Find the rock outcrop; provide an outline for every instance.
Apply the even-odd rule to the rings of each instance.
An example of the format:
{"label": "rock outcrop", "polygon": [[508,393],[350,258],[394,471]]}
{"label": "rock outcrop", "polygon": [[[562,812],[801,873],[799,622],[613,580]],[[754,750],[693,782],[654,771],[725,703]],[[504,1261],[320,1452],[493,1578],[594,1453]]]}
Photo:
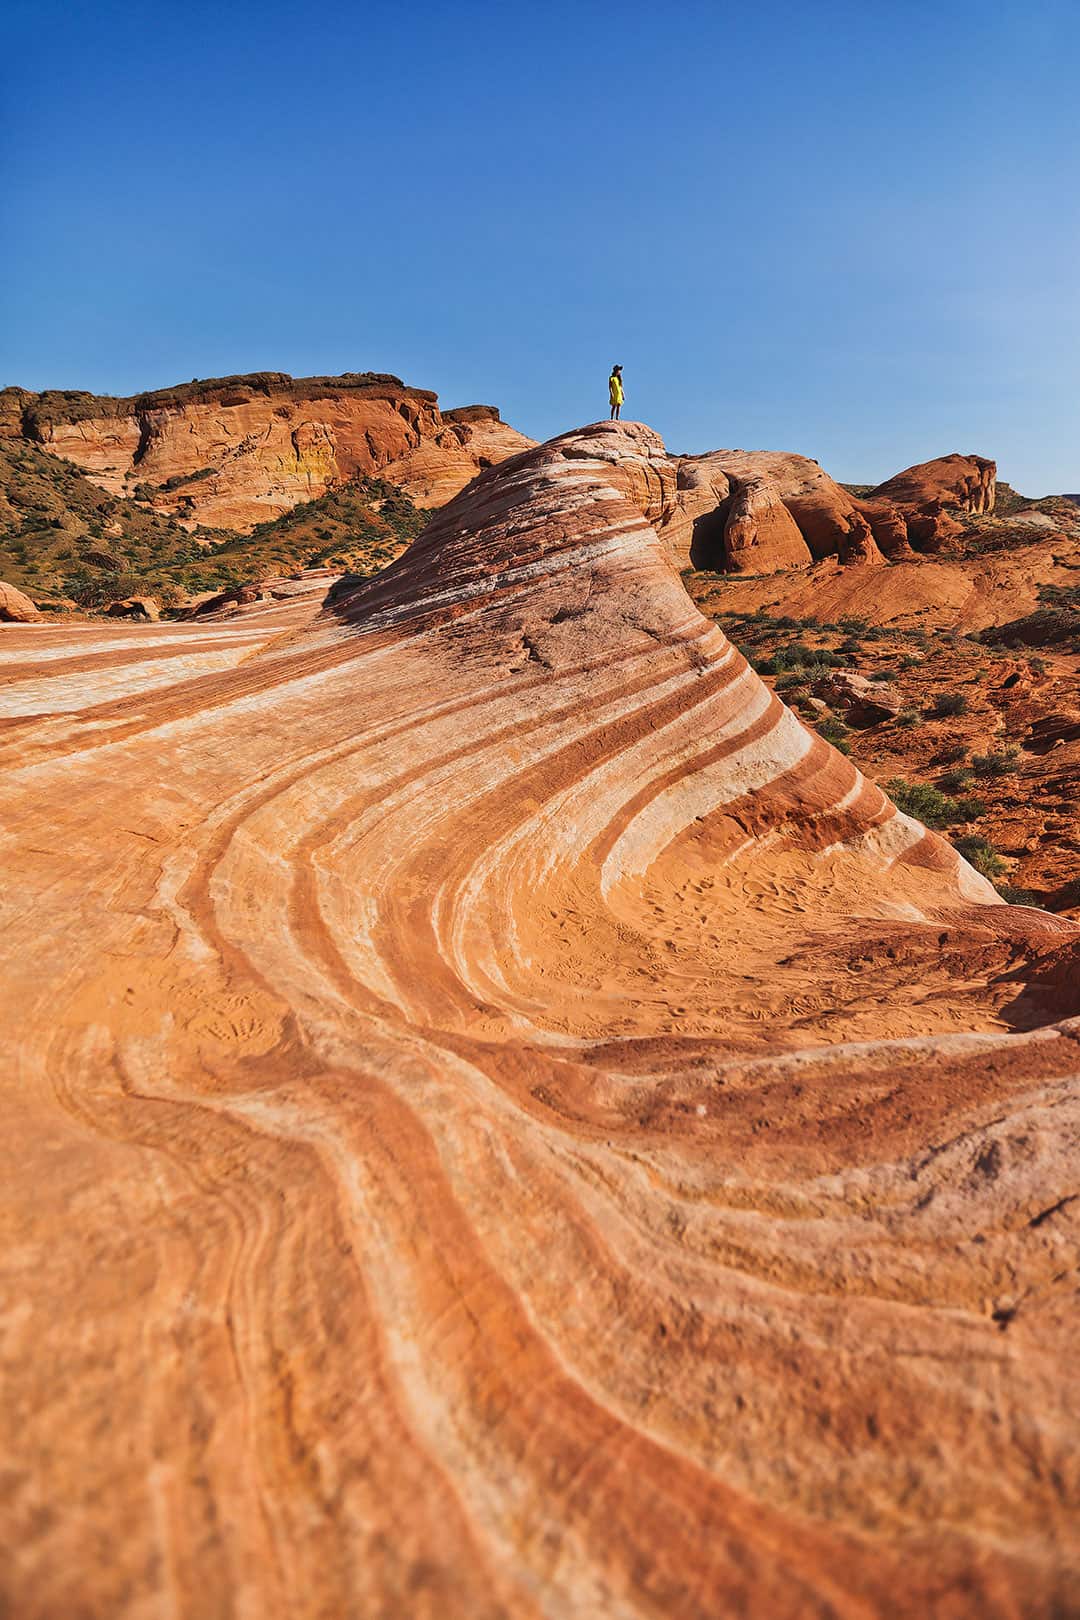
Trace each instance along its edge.
{"label": "rock outcrop", "polygon": [[845,720],[856,726],[870,726],[895,718],[903,706],[903,701],[897,689],[886,682],[872,681],[850,670],[836,669],[815,681],[813,687],[814,695],[842,714]]}
{"label": "rock outcrop", "polygon": [[741,573],[767,573],[804,566],[833,555],[846,564],[876,564],[885,560],[911,560],[917,551],[937,551],[960,530],[953,513],[979,514],[993,511],[996,463],[976,456],[948,456],[905,471],[860,499],[839,485],[814,461],[792,454],[719,450],[701,456],[677,458],[674,493],[657,526],[678,558],[699,567]]}
{"label": "rock outcrop", "polygon": [[160,617],[160,608],[156,599],[143,595],[138,595],[112,602],[106,610],[107,616],[113,617],[137,619],[148,621],[157,621]]}
{"label": "rock outcrop", "polygon": [[33,622],[41,617],[39,610],[31,599],[8,582],[0,581],[0,622],[26,623]]}
{"label": "rock outcrop", "polygon": [[904,508],[917,509],[925,505],[937,505],[974,514],[990,513],[994,510],[997,470],[995,461],[979,456],[953,453],[906,469],[870,491],[869,499],[889,501]]}
{"label": "rock outcrop", "polygon": [[815,559],[833,555],[848,563],[880,563],[882,559],[868,521],[853,498],[812,460],[792,454],[718,450],[701,456],[677,458],[674,496],[659,520],[658,529],[680,561],[689,560],[699,568],[720,568],[735,572],[767,573],[808,564]]}
{"label": "rock outcrop", "polygon": [[7,831],[3,995],[7,1314],[1,1340],[7,1606],[16,1614],[117,1616],[213,1611],[292,1620],[318,1614],[525,1620],[546,1616],[901,1620],[961,1614],[1051,1620],[1073,1604],[1079,1441],[1076,1388],[1077,929],[997,902],[989,885],[789,712],[687,597],[654,524],[674,504],[675,466],[646,428],[607,423],[546,444],[481,475],[392,567],[313,613],[302,597],[258,603],[232,622],[14,629],[5,635],[0,816]]}
{"label": "rock outcrop", "polygon": [[910,547],[917,551],[938,551],[960,531],[954,514],[982,515],[994,512],[996,488],[996,462],[979,456],[955,453],[909,468],[876,487],[860,505],[888,554],[905,555],[901,535],[905,535]]}
{"label": "rock outcrop", "polygon": [[533,443],[501,421],[494,407],[476,406],[441,413],[435,393],[408,387],[394,376],[367,373],[299,380],[282,373],[259,373],[185,385],[130,398],[112,399],[73,392],[33,395],[17,388],[0,392],[0,433],[28,438],[69,461],[113,495],[137,493],[155,507],[191,522],[245,530],[358,475],[378,475],[402,487],[419,505],[438,506],[454,496],[476,473]]}

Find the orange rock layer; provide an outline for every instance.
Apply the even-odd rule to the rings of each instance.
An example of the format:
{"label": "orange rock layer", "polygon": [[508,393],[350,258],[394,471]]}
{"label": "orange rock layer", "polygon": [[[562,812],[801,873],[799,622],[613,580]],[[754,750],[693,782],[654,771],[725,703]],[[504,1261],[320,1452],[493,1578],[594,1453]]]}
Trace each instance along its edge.
{"label": "orange rock layer", "polygon": [[279,373],[259,373],[116,400],[73,394],[34,395],[12,388],[0,395],[0,435],[28,434],[50,451],[70,461],[114,495],[131,494],[136,486],[153,505],[191,522],[245,530],[358,475],[378,475],[400,486],[420,506],[442,506],[481,470],[533,444],[502,421],[494,407],[476,406],[441,412],[434,393],[410,388],[393,376],[365,374],[298,379]]}
{"label": "orange rock layer", "polygon": [[500,1617],[1046,1617],[1075,1607],[1080,1438],[1076,1377],[1078,930],[1043,913],[1000,906],[989,886],[788,712],[688,599],[652,523],[662,445],[627,422],[571,433],[482,475],[392,568],[349,595],[255,604],[221,623],[4,629],[5,1015],[8,1236],[3,1247],[4,1600],[19,1616]]}

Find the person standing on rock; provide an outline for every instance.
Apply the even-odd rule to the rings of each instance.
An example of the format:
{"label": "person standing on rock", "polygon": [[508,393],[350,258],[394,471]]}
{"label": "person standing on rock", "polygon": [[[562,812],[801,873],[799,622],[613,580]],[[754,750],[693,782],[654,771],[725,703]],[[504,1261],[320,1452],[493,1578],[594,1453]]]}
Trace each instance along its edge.
{"label": "person standing on rock", "polygon": [[620,420],[620,412],[624,397],[621,365],[614,365],[609,380],[610,420]]}

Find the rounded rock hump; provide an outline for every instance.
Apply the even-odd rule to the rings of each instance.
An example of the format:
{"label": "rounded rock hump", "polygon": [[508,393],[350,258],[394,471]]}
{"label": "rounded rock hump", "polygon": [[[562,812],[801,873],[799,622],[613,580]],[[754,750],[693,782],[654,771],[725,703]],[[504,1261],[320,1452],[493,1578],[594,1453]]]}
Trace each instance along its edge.
{"label": "rounded rock hump", "polygon": [[[652,852],[728,806],[724,835],[745,843],[744,814],[774,842],[780,837],[809,852],[817,844],[846,853],[876,885],[876,909],[916,913],[969,900],[997,903],[996,892],[939,837],[893,809],[879,788],[810,730],[772,694],[714,623],[702,617],[684,590],[671,554],[657,533],[678,508],[678,468],[655,430],[637,422],[601,422],[566,433],[481,475],[431,522],[409,551],[376,578],[339,597],[334,610],[342,620],[363,631],[427,633],[429,658],[450,661],[439,682],[493,682],[527,672],[548,672],[553,702],[569,701],[555,683],[565,679],[584,714],[591,709],[589,685],[601,666],[649,669],[651,682],[680,693],[672,735],[701,737],[708,767],[688,763],[661,798],[634,820]],[[628,694],[619,724],[626,729],[648,712]],[[730,741],[711,758],[716,736]],[[609,882],[617,866],[613,855],[605,869]],[[615,847],[627,854],[629,833]]]}
{"label": "rounded rock hump", "polygon": [[0,621],[12,623],[28,623],[38,621],[42,616],[34,602],[14,585],[0,580]]}

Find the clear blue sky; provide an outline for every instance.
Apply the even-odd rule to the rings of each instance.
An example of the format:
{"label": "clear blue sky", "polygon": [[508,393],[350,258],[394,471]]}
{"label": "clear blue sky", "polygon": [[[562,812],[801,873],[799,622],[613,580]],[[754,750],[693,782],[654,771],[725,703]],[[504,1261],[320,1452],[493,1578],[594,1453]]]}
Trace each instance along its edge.
{"label": "clear blue sky", "polygon": [[436,389],[445,405],[485,400],[538,438],[604,415],[609,364],[625,365],[628,415],[651,422],[677,451],[721,446],[801,450],[845,480],[876,480],[914,461],[959,448],[998,457],[1001,474],[1029,494],[1080,489],[1080,6],[1075,1],[816,0],[709,3],[320,3],[235,0],[74,4],[6,0],[0,133],[0,382],[125,393],[191,378],[264,368],[303,374],[377,368]]}

